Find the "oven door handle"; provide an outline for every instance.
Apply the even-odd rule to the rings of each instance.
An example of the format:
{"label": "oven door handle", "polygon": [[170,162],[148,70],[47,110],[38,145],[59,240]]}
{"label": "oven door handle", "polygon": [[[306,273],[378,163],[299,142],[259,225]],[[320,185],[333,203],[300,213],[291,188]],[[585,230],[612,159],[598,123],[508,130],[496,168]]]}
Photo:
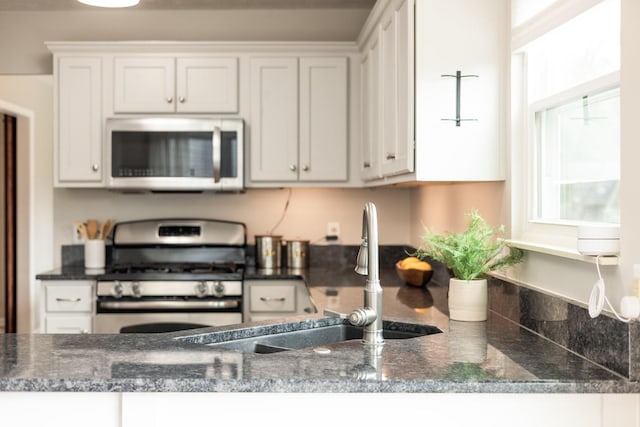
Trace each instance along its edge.
{"label": "oven door handle", "polygon": [[206,309],[233,309],[239,307],[239,300],[216,300],[214,301],[98,301],[99,308],[116,310],[133,309],[142,310],[146,309],[151,310],[181,310]]}
{"label": "oven door handle", "polygon": [[215,126],[214,129],[212,143],[212,152],[213,174],[214,182],[216,183],[220,182],[221,170],[221,131],[220,127]]}

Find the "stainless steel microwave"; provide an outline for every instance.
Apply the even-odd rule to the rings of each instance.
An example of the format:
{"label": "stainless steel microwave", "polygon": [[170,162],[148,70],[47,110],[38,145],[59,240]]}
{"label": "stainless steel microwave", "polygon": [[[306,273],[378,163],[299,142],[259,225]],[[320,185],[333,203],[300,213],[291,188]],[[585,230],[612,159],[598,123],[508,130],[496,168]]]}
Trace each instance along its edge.
{"label": "stainless steel microwave", "polygon": [[243,167],[244,124],[242,119],[227,119],[168,117],[139,117],[137,118],[109,118],[106,123],[107,161],[108,172],[107,186],[112,189],[144,191],[242,191],[244,186]]}

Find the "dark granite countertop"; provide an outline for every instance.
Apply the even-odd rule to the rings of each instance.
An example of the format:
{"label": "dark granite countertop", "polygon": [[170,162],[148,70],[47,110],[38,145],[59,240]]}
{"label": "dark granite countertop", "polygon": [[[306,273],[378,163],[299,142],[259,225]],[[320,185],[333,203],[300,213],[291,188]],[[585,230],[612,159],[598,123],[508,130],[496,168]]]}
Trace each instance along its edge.
{"label": "dark granite countertop", "polygon": [[[425,288],[417,288],[401,283],[392,268],[381,268],[384,299],[384,319],[433,325],[443,332],[406,340],[387,340],[379,353],[374,355],[357,340],[327,345],[331,352],[324,355],[307,348],[272,354],[241,353],[209,347],[200,343],[210,341],[215,334],[241,335],[256,327],[278,330],[301,326],[306,327],[340,321],[318,315],[215,328],[163,334],[103,335],[2,335],[0,391],[84,391],[257,392],[428,392],[539,393],[639,393],[640,384],[591,362],[491,311],[487,322],[457,322],[447,319],[446,288],[434,280]],[[320,310],[328,308],[344,312],[362,306],[364,278],[353,273],[353,267],[344,265],[333,268],[313,268],[302,271],[264,272],[248,269],[247,278],[262,279],[306,278],[312,298]],[[38,276],[42,279],[88,279],[96,276],[79,271],[61,270]]]}

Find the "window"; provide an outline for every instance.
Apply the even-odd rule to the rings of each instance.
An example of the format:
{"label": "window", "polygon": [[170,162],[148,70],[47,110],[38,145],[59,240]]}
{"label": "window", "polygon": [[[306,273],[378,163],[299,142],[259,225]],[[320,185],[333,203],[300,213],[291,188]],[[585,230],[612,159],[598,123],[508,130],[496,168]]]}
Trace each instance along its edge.
{"label": "window", "polygon": [[526,142],[520,155],[514,158],[514,172],[521,171],[520,180],[515,179],[514,184],[520,191],[514,191],[514,203],[519,204],[518,215],[514,220],[514,238],[545,244],[575,247],[575,226],[584,223],[619,223],[620,137],[620,99],[619,80],[620,58],[620,0],[606,0],[595,2],[591,0],[565,0],[555,2],[549,9],[534,16],[526,26],[535,30],[535,36],[523,37],[527,42],[514,51],[515,70],[522,74],[511,80],[522,87],[511,87],[522,98],[516,100],[521,106],[520,131],[516,130],[513,144],[518,144],[517,134]]}
{"label": "window", "polygon": [[590,95],[583,95],[581,99],[569,100],[551,108],[535,111],[535,177],[532,219],[542,221],[579,223],[585,221],[594,222],[619,223],[619,200],[618,193],[620,170],[619,141],[620,128],[619,117],[619,87]]}

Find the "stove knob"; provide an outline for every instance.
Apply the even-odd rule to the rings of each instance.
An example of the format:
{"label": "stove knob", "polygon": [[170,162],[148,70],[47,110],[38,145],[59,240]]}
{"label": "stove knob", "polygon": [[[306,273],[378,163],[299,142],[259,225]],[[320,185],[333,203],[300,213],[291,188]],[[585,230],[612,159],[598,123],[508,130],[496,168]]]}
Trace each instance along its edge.
{"label": "stove knob", "polygon": [[124,288],[122,284],[118,282],[116,282],[116,283],[112,289],[112,293],[115,298],[120,298],[122,297],[124,292]]}
{"label": "stove knob", "polygon": [[213,288],[213,292],[214,296],[219,297],[220,297],[224,296],[225,288],[224,284],[220,282],[214,282]]}
{"label": "stove knob", "polygon": [[195,287],[195,292],[197,297],[199,298],[203,298],[207,295],[208,291],[208,288],[205,282],[199,282]]}
{"label": "stove knob", "polygon": [[132,295],[135,298],[141,298],[142,296],[142,287],[140,283],[138,282],[133,282],[131,287]]}

